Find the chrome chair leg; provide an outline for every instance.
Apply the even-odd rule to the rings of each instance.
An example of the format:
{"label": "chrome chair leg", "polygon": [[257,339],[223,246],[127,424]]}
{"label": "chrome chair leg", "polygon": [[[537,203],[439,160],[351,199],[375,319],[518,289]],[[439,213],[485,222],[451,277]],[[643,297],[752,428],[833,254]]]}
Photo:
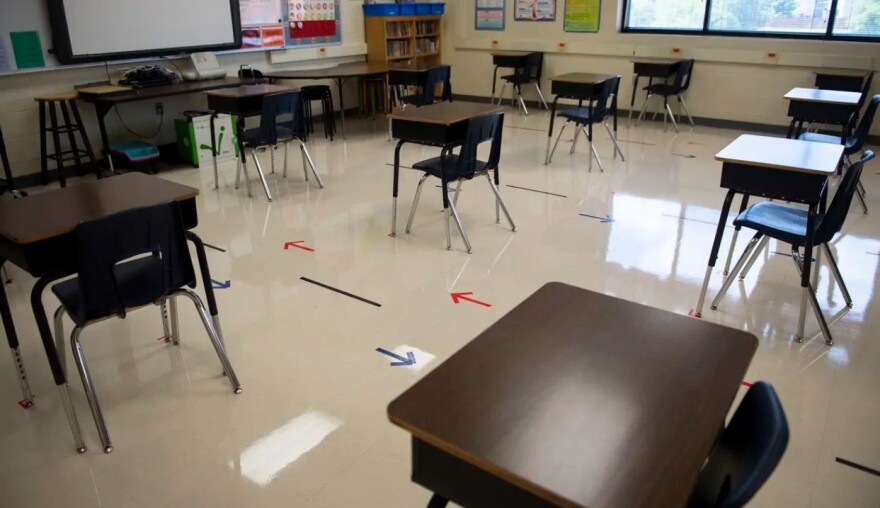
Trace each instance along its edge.
{"label": "chrome chair leg", "polygon": [[461,191],[463,179],[459,179],[457,182],[455,191],[455,195],[453,199],[453,202],[456,206],[458,203],[458,201]]}
{"label": "chrome chair leg", "polygon": [[66,349],[67,347],[64,333],[63,322],[63,318],[65,311],[63,306],[59,306],[54,313],[54,328],[56,347],[56,351],[63,371],[67,376],[66,359]]}
{"label": "chrome chair leg", "polygon": [[538,83],[539,82],[535,82],[535,87],[541,101],[545,109],[549,111],[550,109],[545,99]]}
{"label": "chrome chair leg", "polygon": [[[869,211],[864,198],[864,191],[863,189],[860,193],[857,188],[857,190],[856,195],[863,210],[863,215],[868,215]],[[858,185],[861,185],[860,181]]]}
{"label": "chrome chair leg", "polygon": [[76,451],[81,454],[85,452],[87,449],[83,439],[81,431],[71,399],[68,382],[58,386],[59,394],[66,417],[75,441]]}
{"label": "chrome chair leg", "polygon": [[755,248],[763,235],[762,233],[756,233],[750,241],[748,245],[734,267],[733,274],[727,277],[718,293],[710,306],[711,310],[716,310],[718,306],[724,297],[727,291],[735,278],[735,276],[742,268],[749,256]]}
{"label": "chrome chair leg", "polygon": [[639,115],[637,118],[636,122],[636,126],[638,126],[643,118],[645,114],[650,100],[653,96],[654,95],[649,93],[646,97],[645,101],[644,102]]}
{"label": "chrome chair leg", "polygon": [[[322,179],[316,168],[305,143],[300,141],[301,145],[301,149],[315,178],[319,185],[319,188],[324,188],[324,184]],[[305,179],[308,180],[308,178]]]}
{"label": "chrome chair leg", "polygon": [[572,141],[572,145],[570,149],[570,155],[575,153],[578,140],[579,139],[580,131],[581,130],[577,129],[577,124],[575,124],[575,129],[574,136]]}
{"label": "chrome chair leg", "polygon": [[752,255],[746,264],[743,268],[739,275],[739,280],[744,280],[744,279],[751,268],[756,261],[760,254],[766,246],[769,240],[769,237],[765,236],[761,241],[754,251]]}
{"label": "chrome chair leg", "polygon": [[172,343],[175,345],[179,345],[180,341],[179,328],[179,323],[177,309],[177,302],[175,297],[169,297],[168,300],[169,315],[170,319]]}
{"label": "chrome chair leg", "polygon": [[[552,161],[552,157],[555,152],[557,146],[564,130],[568,125],[568,121],[562,125],[562,126],[555,142],[553,145],[552,149],[549,153],[546,159],[548,165]],[[549,138],[548,136],[548,149],[549,147]]]}
{"label": "chrome chair leg", "polygon": [[86,396],[92,413],[103,448],[105,453],[110,453],[113,449],[109,434],[91,378],[85,358],[80,339],[82,327],[76,326],[73,331],[70,338],[72,348],[74,353],[75,362],[81,378]]}
{"label": "chrome chair leg", "polygon": [[283,163],[283,170],[282,174],[283,178],[287,178],[288,160],[288,152],[290,141],[285,141],[283,144],[284,148]]}
{"label": "chrome chair leg", "polygon": [[599,167],[600,171],[604,173],[604,168],[599,157],[597,150],[593,142],[591,141],[590,140],[590,145],[592,153],[592,156],[594,156]]}
{"label": "chrome chair leg", "polygon": [[309,180],[309,175],[308,170],[309,172],[308,162],[306,158],[304,150],[303,151],[301,147],[301,155],[302,169],[304,174],[304,178],[307,183]]}
{"label": "chrome chair leg", "polygon": [[616,137],[611,129],[607,124],[603,122],[603,125],[608,133],[613,143],[615,149],[615,153],[614,158],[616,158],[616,154],[620,154],[622,163],[626,161],[623,153],[619,145]]}
{"label": "chrome chair leg", "polygon": [[451,201],[449,201],[451,213],[455,220],[456,225],[461,235],[467,249],[468,254],[472,252],[472,248],[464,229],[461,220],[454,203]]}
{"label": "chrome chair leg", "polygon": [[447,207],[444,211],[445,228],[447,245],[447,250],[451,250],[452,247],[451,242],[451,229],[449,220],[451,215],[451,209]]}
{"label": "chrome chair leg", "polygon": [[689,111],[684,98],[683,96],[679,95],[678,97],[691,126],[695,128],[695,123]]}
{"label": "chrome chair leg", "polygon": [[[802,288],[801,300],[799,310],[798,327],[796,337],[796,342],[803,342],[805,330],[805,324],[807,300],[807,293],[813,292],[808,288]],[[801,262],[801,258],[797,247],[792,247],[791,256],[795,264],[799,276],[801,276],[803,270]]]}
{"label": "chrome chair leg", "polygon": [[268,151],[270,152],[271,170],[271,174],[275,174],[276,170],[275,156],[276,148],[278,148],[274,145],[270,145],[269,147],[268,145]]}
{"label": "chrome chair leg", "polygon": [[236,190],[239,188],[240,180],[242,169],[242,164],[241,157],[239,156],[237,157],[236,158],[237,162],[236,171],[236,175],[235,180],[234,187]]}
{"label": "chrome chair leg", "polygon": [[498,222],[497,217],[497,209],[499,205],[504,214],[511,227],[512,231],[516,232],[516,226],[502,197],[500,192],[490,174],[486,171],[486,177],[495,195],[496,199],[496,223]]}
{"label": "chrome chair leg", "polygon": [[270,202],[272,201],[272,197],[268,187],[268,184],[266,180],[265,175],[261,167],[259,160],[257,156],[257,151],[255,147],[252,151],[252,157],[256,166],[257,170],[259,176],[268,200]]}
{"label": "chrome chair leg", "polygon": [[223,367],[225,373],[232,387],[235,394],[241,394],[242,388],[227,355],[224,344],[201,299],[196,293],[191,290],[185,288],[181,288],[172,292],[171,296],[184,296],[191,300],[195,306],[208,335]]}
{"label": "chrome chair leg", "polygon": [[847,307],[852,308],[853,306],[853,302],[851,296],[839,270],[839,267],[833,254],[828,244],[829,243],[823,243],[822,247],[828,258],[828,263],[832,273],[844,297]]}
{"label": "chrome chair leg", "polygon": [[169,343],[172,338],[172,334],[170,329],[170,325],[168,317],[168,313],[167,298],[163,300],[159,306],[163,330],[163,336],[164,342]]}
{"label": "chrome chair leg", "polygon": [[[668,114],[675,131],[677,133],[679,132],[679,128],[668,102],[667,102],[665,106],[666,111],[665,114],[669,113]],[[664,132],[665,130],[665,118],[664,120]]]}
{"label": "chrome chair leg", "polygon": [[[246,154],[244,154],[244,157],[239,157],[239,167],[244,176],[246,191],[248,197],[253,197],[252,194],[249,175],[247,169],[247,163]],[[238,173],[236,180],[238,183],[239,177]],[[236,189],[238,188],[238,184],[236,184]]]}
{"label": "chrome chair leg", "polygon": [[500,91],[498,98],[498,106],[501,106],[506,88],[507,86],[507,82],[504,82]]}
{"label": "chrome chair leg", "polygon": [[819,274],[821,266],[822,256],[822,250],[818,245],[814,250],[814,259],[816,259],[812,262],[811,277],[811,284],[815,292],[818,287]]}
{"label": "chrome chair leg", "polygon": [[740,229],[735,227],[732,237],[728,253],[727,259],[726,259],[723,271],[723,275],[727,276],[729,274],[730,264],[731,264]]}
{"label": "chrome chair leg", "polygon": [[413,202],[410,212],[405,231],[408,235],[410,233],[412,224],[416,210],[420,200],[420,197],[423,185],[425,181],[429,176],[426,172],[420,179],[418,183]]}

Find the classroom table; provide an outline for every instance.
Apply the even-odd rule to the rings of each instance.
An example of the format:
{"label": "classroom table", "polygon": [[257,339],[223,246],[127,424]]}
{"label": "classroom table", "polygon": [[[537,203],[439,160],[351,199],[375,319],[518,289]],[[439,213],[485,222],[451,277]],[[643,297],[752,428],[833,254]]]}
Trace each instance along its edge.
{"label": "classroom table", "polygon": [[[392,204],[392,220],[390,237],[396,236],[396,225],[400,162],[400,150],[405,143],[411,143],[441,147],[441,157],[445,157],[451,149],[463,142],[469,120],[475,117],[500,111],[500,107],[494,105],[460,102],[442,102],[417,108],[412,108],[390,114],[392,137],[399,140],[395,148],[394,157]],[[443,196],[444,210],[448,209],[448,195],[444,191]],[[446,186],[445,178],[441,180],[445,190]]]}
{"label": "classroom table", "polygon": [[[694,314],[698,318],[702,316],[702,310],[708,287],[726,225],[729,212],[735,193],[743,194],[739,213],[746,210],[750,196],[756,196],[804,204],[808,206],[807,232],[814,230],[818,213],[824,212],[824,203],[827,198],[827,178],[834,174],[843,154],[843,146],[831,144],[745,134],[740,136],[715,155],[715,159],[722,162],[720,187],[728,189],[720,214],[706,272]],[[813,256],[812,235],[808,235],[803,254],[804,258],[801,280],[802,293],[801,312],[797,340],[803,341],[805,305],[809,299],[826,340],[831,345],[831,335],[823,315],[818,309],[818,301],[811,285],[811,268]],[[731,255],[736,242],[737,227],[734,233],[730,248]]]}
{"label": "classroom table", "polygon": [[191,94],[226,88],[238,87],[245,83],[252,83],[253,79],[227,78],[213,80],[197,81],[134,89],[128,91],[98,94],[80,94],[78,98],[86,102],[94,104],[103,148],[103,153],[107,161],[110,171],[114,169],[110,152],[110,144],[105,123],[105,117],[110,110],[120,104],[134,102],[162,99],[168,97]]}
{"label": "classroom table", "polygon": [[[551,78],[551,93],[555,94],[551,108],[548,138],[545,153],[545,165],[549,164],[550,149],[558,102],[560,98],[578,100],[578,107],[581,107],[584,100],[589,101],[593,99],[601,85],[608,80],[620,76],[614,75],[576,72],[565,74]],[[617,95],[612,98],[613,120],[613,131],[617,133]],[[579,131],[575,130],[575,140]]]}
{"label": "classroom table", "polygon": [[545,285],[388,405],[389,420],[412,434],[412,480],[435,493],[429,507],[443,507],[447,500],[467,506],[685,507],[704,462],[715,444],[759,341],[749,333],[552,281]]}
{"label": "classroom table", "polygon": [[631,120],[639,79],[646,76],[649,80],[649,87],[653,82],[653,78],[661,78],[664,82],[671,76],[675,74],[680,63],[684,61],[683,59],[671,58],[661,58],[642,57],[632,59],[633,67],[633,84],[630,108],[629,107],[628,119]]}
{"label": "classroom table", "polygon": [[[125,174],[33,195],[27,198],[0,202],[0,266],[9,261],[38,279],[31,292],[31,305],[48,361],[72,429],[78,429],[64,370],[57,353],[52,331],[42,302],[43,292],[51,283],[76,273],[78,269],[75,229],[79,223],[103,217],[130,209],[175,200],[179,202],[185,227],[189,230],[198,225],[196,203],[197,189],[136,172]],[[4,287],[0,283],[0,314],[18,374],[23,399],[19,404],[26,408],[33,404],[33,398],[19,350],[18,339]],[[188,230],[187,238],[194,243],[199,262],[202,280],[214,326],[222,337],[218,313],[203,241],[194,233]],[[77,450],[81,453],[85,451],[85,446],[80,437],[77,442]]]}
{"label": "classroom table", "polygon": [[[219,114],[235,115],[237,124],[237,139],[240,161],[242,165],[246,165],[246,159],[243,142],[243,133],[245,129],[245,121],[247,117],[257,116],[261,115],[263,98],[265,95],[294,90],[289,87],[272,84],[248,84],[236,87],[209,91],[207,93],[208,106],[212,111],[210,119],[210,133],[212,149],[212,160],[215,179],[215,189],[219,189],[219,178],[217,162],[217,151],[215,135],[215,120]],[[247,195],[251,196],[249,180],[246,176]],[[268,186],[264,178],[262,182],[269,196]]]}
{"label": "classroom table", "polygon": [[825,70],[812,72],[815,76],[815,87],[819,89],[855,92],[861,93],[865,78],[873,71],[847,69],[827,69]]}
{"label": "classroom table", "polygon": [[528,56],[532,54],[531,52],[513,51],[493,51],[491,54],[494,66],[491,97],[494,104],[494,102],[497,80],[497,72],[499,68],[510,68],[515,70],[525,67]]}
{"label": "classroom table", "polygon": [[817,122],[821,124],[842,125],[842,143],[844,143],[854,115],[858,108],[862,93],[795,87],[784,95],[784,99],[789,101],[788,115],[791,119],[787,134],[787,138],[796,138],[801,134],[804,122]]}

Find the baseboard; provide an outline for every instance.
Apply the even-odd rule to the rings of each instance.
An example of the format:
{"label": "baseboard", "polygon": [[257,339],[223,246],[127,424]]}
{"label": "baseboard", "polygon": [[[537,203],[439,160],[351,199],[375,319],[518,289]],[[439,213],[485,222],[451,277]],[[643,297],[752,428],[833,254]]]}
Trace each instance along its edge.
{"label": "baseboard", "polygon": [[[694,122],[700,126],[737,130],[754,133],[756,132],[777,135],[786,135],[788,126],[784,126],[752,122],[702,117],[693,116]],[[490,98],[481,96],[461,95],[453,94],[453,99],[467,102],[490,103]],[[868,145],[880,145],[880,136],[871,135],[868,139]],[[526,107],[536,109],[542,105],[538,101],[526,100]],[[626,118],[631,111],[627,109],[618,109],[618,118]],[[565,110],[575,106],[559,104],[559,110]],[[827,131],[826,134],[839,135],[839,132]],[[632,115],[637,116],[640,112],[634,110]],[[647,114],[643,120],[651,121]],[[658,116],[657,121],[662,122],[662,117]]]}

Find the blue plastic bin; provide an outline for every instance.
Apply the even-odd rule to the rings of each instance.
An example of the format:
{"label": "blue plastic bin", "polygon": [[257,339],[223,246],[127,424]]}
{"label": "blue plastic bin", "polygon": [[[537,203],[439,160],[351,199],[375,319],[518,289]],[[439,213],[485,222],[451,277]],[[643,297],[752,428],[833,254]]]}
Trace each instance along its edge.
{"label": "blue plastic bin", "polygon": [[430,14],[433,15],[440,15],[444,14],[445,4],[446,3],[429,3],[431,9],[430,10]]}
{"label": "blue plastic bin", "polygon": [[407,16],[416,15],[416,4],[412,3],[404,3],[402,4],[398,4],[399,10],[399,14],[402,16]]}
{"label": "blue plastic bin", "polygon": [[364,16],[397,16],[400,12],[398,4],[392,3],[378,3],[374,4],[364,4],[363,7]]}
{"label": "blue plastic bin", "polygon": [[431,15],[431,4],[427,3],[417,3],[413,4],[416,10],[416,15]]}

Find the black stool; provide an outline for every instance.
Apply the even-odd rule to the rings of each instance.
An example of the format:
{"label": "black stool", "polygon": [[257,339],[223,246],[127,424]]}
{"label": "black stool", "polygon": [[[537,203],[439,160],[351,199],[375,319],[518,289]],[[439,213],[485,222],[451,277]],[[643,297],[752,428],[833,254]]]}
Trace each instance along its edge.
{"label": "black stool", "polygon": [[[76,103],[77,92],[56,95],[36,97],[34,99],[39,105],[41,140],[41,176],[43,185],[49,184],[48,164],[49,158],[55,161],[61,187],[66,187],[65,172],[64,162],[74,161],[79,176],[84,174],[82,162],[83,157],[88,157],[97,177],[101,177],[99,168],[96,161]],[[60,134],[67,134],[69,145],[68,150],[62,150]],[[51,136],[54,150],[52,154],[47,153],[47,136]],[[56,105],[60,107],[63,123],[59,125],[56,109]],[[79,132],[84,148],[79,148],[75,134]],[[50,126],[46,126],[46,112],[48,108]],[[71,112],[74,117],[71,123]]]}
{"label": "black stool", "polygon": [[324,123],[325,138],[329,137],[331,142],[336,131],[333,102],[330,87],[326,85],[315,85],[300,87],[304,109],[304,114],[308,133],[313,133],[314,129],[311,105],[311,101],[321,101],[322,112]]}

